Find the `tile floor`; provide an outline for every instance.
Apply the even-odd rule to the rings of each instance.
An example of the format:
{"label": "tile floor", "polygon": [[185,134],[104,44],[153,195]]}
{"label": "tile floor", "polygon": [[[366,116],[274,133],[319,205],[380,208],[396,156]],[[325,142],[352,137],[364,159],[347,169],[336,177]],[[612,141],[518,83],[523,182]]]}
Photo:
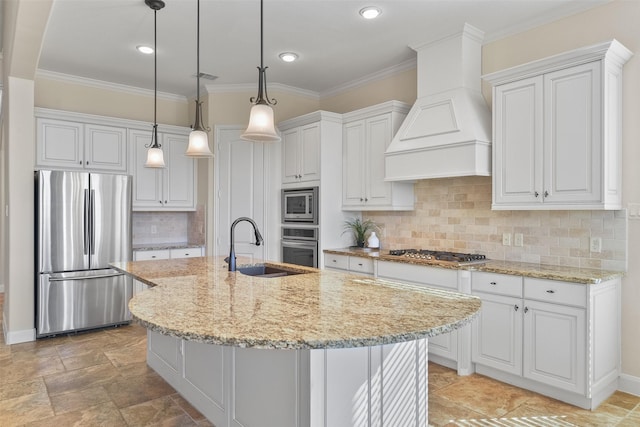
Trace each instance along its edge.
{"label": "tile floor", "polygon": [[[146,365],[146,334],[144,329],[136,325],[7,346],[0,333],[0,427],[21,426],[109,426],[212,426],[200,413],[183,400],[176,392]],[[435,364],[429,364],[429,404],[430,426],[542,426],[546,427],[557,426],[618,426],[623,427],[640,426],[640,398],[621,392],[616,393],[595,411],[587,411],[478,375],[458,377],[454,371]],[[4,294],[0,294],[1,308]]]}

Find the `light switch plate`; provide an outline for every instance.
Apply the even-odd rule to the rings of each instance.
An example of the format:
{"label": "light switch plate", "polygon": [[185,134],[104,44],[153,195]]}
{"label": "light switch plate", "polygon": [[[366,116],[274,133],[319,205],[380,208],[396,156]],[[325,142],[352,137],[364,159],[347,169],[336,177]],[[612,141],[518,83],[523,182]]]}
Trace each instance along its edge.
{"label": "light switch plate", "polygon": [[602,239],[599,237],[591,237],[590,240],[590,251],[596,253],[600,253],[602,250]]}
{"label": "light switch plate", "polygon": [[519,247],[523,247],[523,234],[521,233],[515,233],[514,236],[514,246]]}
{"label": "light switch plate", "polygon": [[502,244],[505,246],[511,246],[511,233],[503,233],[502,238]]}

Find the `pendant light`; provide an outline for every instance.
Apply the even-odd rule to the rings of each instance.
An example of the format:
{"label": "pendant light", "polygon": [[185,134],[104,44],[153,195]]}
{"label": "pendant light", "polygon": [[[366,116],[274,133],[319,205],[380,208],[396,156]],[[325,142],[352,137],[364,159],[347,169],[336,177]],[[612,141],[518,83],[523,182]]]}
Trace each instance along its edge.
{"label": "pendant light", "polygon": [[199,66],[200,62],[199,58],[200,54],[200,0],[197,0],[197,71],[196,75],[197,79],[197,85],[196,112],[195,122],[190,133],[188,147],[185,154],[190,157],[203,158],[213,156],[208,144],[208,137],[207,133],[210,129],[208,128],[204,128],[202,122],[202,102],[200,102],[200,86],[199,82],[200,76],[200,70]]}
{"label": "pendant light", "polygon": [[250,114],[249,124],[246,131],[239,137],[245,140],[263,142],[277,142],[281,140],[275,129],[273,110],[271,106],[277,103],[276,99],[269,99],[267,92],[266,77],[266,68],[263,63],[263,0],[260,0],[260,61],[258,85],[258,93],[257,97],[252,97],[250,101],[253,105]]}
{"label": "pendant light", "polygon": [[161,146],[158,142],[157,121],[157,11],[163,8],[165,5],[164,1],[160,0],[145,0],[145,4],[154,10],[154,122],[152,134],[152,139],[149,145],[144,146],[148,148],[147,159],[144,165],[145,167],[156,168],[161,168],[165,167],[163,153]]}

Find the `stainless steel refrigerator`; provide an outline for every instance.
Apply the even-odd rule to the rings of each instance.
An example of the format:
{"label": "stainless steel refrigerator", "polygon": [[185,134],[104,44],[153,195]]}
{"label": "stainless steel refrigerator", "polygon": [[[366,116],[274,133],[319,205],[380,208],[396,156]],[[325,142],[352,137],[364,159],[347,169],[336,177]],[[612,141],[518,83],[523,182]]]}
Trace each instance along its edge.
{"label": "stainless steel refrigerator", "polygon": [[41,170],[35,172],[36,254],[36,333],[37,337],[120,324],[129,322],[131,317],[127,305],[132,293],[132,279],[109,267],[110,262],[131,260],[131,219],[132,181],[131,176],[77,172]]}

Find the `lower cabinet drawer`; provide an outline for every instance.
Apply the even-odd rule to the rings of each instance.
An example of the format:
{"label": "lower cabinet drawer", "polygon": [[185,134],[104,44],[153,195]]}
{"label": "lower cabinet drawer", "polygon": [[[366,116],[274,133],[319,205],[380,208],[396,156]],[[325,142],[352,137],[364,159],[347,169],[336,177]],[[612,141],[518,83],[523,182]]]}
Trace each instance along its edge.
{"label": "lower cabinet drawer", "polygon": [[369,258],[357,257],[349,257],[349,270],[351,271],[363,273],[368,274],[373,274],[374,270],[374,264],[373,260]]}
{"label": "lower cabinet drawer", "polygon": [[349,256],[333,254],[325,254],[325,267],[328,268],[347,270],[349,269]]}
{"label": "lower cabinet drawer", "polygon": [[472,272],[471,277],[471,285],[473,292],[482,292],[500,295],[510,296],[518,298],[522,298],[523,292],[523,280],[522,276],[508,275],[495,273],[479,272]]}
{"label": "lower cabinet drawer", "polygon": [[170,251],[170,256],[175,259],[180,258],[200,257],[203,256],[203,248],[199,247],[194,247],[196,248],[192,248],[172,249]]}
{"label": "lower cabinet drawer", "polygon": [[562,304],[580,307],[586,307],[587,301],[587,285],[581,284],[576,284],[552,280],[529,278],[524,278],[524,298],[546,302]]}
{"label": "lower cabinet drawer", "polygon": [[133,260],[136,261],[151,260],[164,259],[168,259],[172,256],[169,250],[140,250],[133,252]]}

